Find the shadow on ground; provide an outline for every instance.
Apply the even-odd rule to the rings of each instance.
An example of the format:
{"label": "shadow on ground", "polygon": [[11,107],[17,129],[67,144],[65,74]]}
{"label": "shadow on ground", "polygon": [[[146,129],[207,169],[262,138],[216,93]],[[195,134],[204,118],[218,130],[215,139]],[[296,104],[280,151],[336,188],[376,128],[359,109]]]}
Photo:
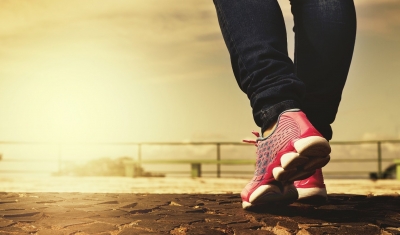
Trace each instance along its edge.
{"label": "shadow on ground", "polygon": [[289,206],[277,209],[271,208],[255,211],[246,211],[241,208],[240,196],[236,194],[118,194],[110,193],[106,194],[86,193],[0,193],[0,234],[121,234],[269,234],[400,234],[400,196],[396,195],[386,196],[369,196],[345,194],[330,194],[328,203],[317,205],[301,203],[295,203]]}

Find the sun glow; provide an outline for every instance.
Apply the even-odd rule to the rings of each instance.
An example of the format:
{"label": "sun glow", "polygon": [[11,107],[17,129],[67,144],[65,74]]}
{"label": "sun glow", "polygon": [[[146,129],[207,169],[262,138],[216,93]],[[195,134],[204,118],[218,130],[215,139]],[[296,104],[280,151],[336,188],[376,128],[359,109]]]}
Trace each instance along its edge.
{"label": "sun glow", "polygon": [[[129,128],[136,129],[131,132],[138,132],[139,125],[134,127],[134,123],[140,123],[142,115],[135,115],[131,112],[140,112],[141,107],[144,107],[143,100],[144,93],[139,82],[123,73],[127,69],[106,57],[107,53],[113,54],[103,46],[89,44],[81,45],[82,50],[68,48],[59,46],[43,52],[40,59],[33,56],[20,61],[18,65],[24,68],[11,78],[1,80],[2,84],[2,105],[3,111],[8,117],[9,123],[1,129],[13,139],[16,133],[24,136],[23,140],[68,142],[75,141],[108,141],[125,140],[131,134],[126,134]],[[130,121],[127,116],[134,117]],[[100,48],[104,49],[99,53]]]}

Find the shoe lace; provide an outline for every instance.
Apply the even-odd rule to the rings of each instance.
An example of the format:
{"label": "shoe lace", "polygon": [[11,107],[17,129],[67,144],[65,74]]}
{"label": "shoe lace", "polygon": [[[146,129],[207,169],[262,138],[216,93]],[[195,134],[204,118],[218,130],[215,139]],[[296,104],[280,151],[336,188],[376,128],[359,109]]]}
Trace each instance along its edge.
{"label": "shoe lace", "polygon": [[255,140],[241,140],[246,143],[253,144],[257,147],[258,147],[258,143],[257,145],[258,140],[260,137],[260,136],[259,132],[253,131],[252,130],[252,134],[253,134],[258,138]]}

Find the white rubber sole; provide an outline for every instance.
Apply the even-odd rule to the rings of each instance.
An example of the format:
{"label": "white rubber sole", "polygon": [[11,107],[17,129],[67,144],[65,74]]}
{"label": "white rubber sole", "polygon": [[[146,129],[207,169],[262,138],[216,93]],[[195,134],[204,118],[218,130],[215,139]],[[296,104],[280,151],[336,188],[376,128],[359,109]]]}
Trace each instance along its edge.
{"label": "white rubber sole", "polygon": [[320,201],[326,201],[327,199],[327,193],[326,188],[297,188],[298,195],[298,200],[310,200],[315,201],[313,200]]}
{"label": "white rubber sole", "polygon": [[314,173],[316,169],[321,168],[327,164],[330,160],[329,154],[331,150],[329,143],[325,138],[317,136],[311,136],[299,140],[294,143],[294,146],[297,152],[298,153],[292,152],[284,154],[281,158],[281,167],[277,167],[273,169],[273,175],[276,180],[283,182],[299,180],[305,179],[309,177]]}
{"label": "white rubber sole", "polygon": [[292,203],[298,199],[298,193],[296,189],[293,184],[283,186],[283,193],[278,186],[274,185],[263,185],[257,188],[251,195],[248,202],[244,201],[242,203],[242,207],[245,209],[250,209],[255,207],[273,205],[287,205]]}

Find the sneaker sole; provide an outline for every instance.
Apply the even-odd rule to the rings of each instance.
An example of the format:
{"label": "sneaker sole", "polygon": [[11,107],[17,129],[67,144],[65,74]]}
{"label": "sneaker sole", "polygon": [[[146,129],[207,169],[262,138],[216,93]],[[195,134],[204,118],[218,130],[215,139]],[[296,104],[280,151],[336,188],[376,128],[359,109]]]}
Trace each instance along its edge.
{"label": "sneaker sole", "polygon": [[259,207],[265,205],[288,205],[292,203],[298,199],[298,193],[296,189],[293,184],[284,186],[283,194],[279,187],[275,185],[267,184],[268,185],[263,185],[257,188],[251,195],[249,199],[249,202],[243,201],[242,204],[243,209],[251,209],[255,207]]}
{"label": "sneaker sole", "polygon": [[327,200],[327,193],[326,188],[320,188],[314,187],[316,188],[297,188],[298,194],[299,194],[298,201],[302,202],[319,203],[326,202]]}
{"label": "sneaker sole", "polygon": [[275,167],[273,170],[273,175],[276,180],[283,182],[300,180],[305,179],[313,175],[316,169],[321,168],[327,164],[330,160],[329,154],[331,150],[330,146],[328,141],[322,137],[316,136],[311,136],[299,140],[294,143],[294,147],[298,153],[292,152],[283,154],[280,160],[281,162],[281,167]]}

